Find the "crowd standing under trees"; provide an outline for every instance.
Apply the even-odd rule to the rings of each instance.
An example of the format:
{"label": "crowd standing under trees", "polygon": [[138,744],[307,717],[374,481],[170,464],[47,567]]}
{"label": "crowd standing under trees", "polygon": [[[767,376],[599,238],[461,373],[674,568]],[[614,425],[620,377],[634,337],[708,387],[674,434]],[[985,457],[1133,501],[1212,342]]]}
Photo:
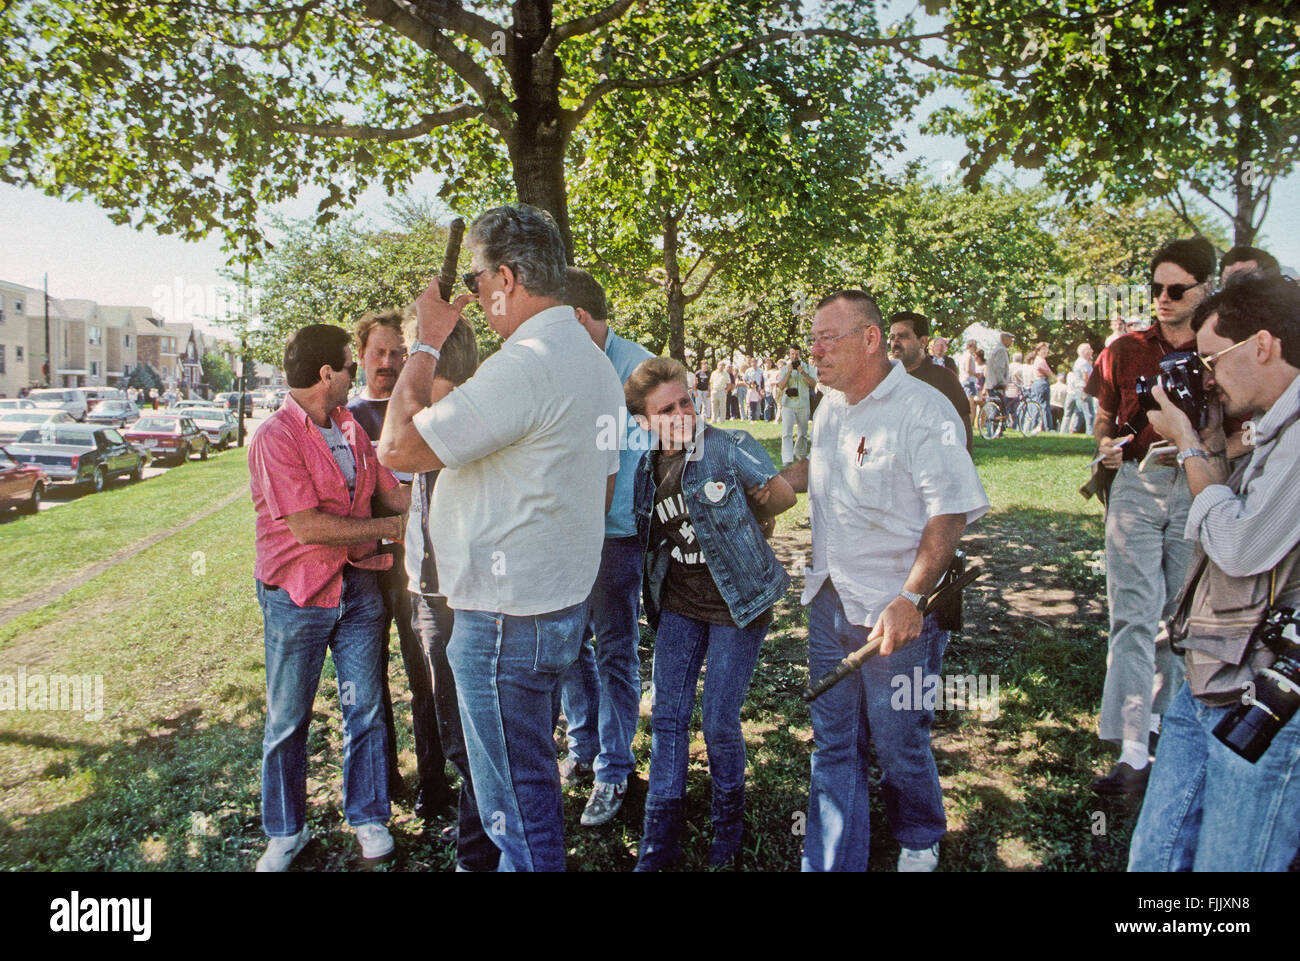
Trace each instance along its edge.
{"label": "crowd standing under trees", "polygon": [[[457,496],[470,507],[443,541],[449,558],[492,527],[495,503],[456,477],[471,462],[493,478],[519,477],[517,440],[572,477],[559,512],[575,522],[542,531],[572,552],[519,549],[532,566],[519,598],[483,600],[499,574],[462,550],[446,592],[462,610],[445,659],[472,681],[497,671],[492,634],[524,663],[530,626],[587,634],[582,601],[546,579],[609,574],[611,529],[590,522],[602,492],[680,564],[655,487],[680,501],[695,478],[674,456],[645,457],[634,499],[615,500],[627,463],[550,445],[538,416],[537,365],[610,400],[613,381],[584,382],[576,351],[638,343],[664,376],[624,395],[649,424],[782,419],[782,473],[736,434],[704,428],[706,460],[741,482],[758,524],[786,506],[789,487],[812,490],[814,541],[827,538],[828,476],[810,476],[808,423],[824,393],[840,446],[821,453],[842,478],[854,476],[849,435],[862,430],[855,460],[915,509],[902,553],[939,556],[919,504],[948,519],[945,544],[988,507],[973,468],[941,498],[925,482],[953,438],[931,436],[921,466],[876,463],[853,405],[887,383],[898,424],[917,415],[903,397],[970,429],[984,400],[1032,412],[1027,430],[1094,430],[1121,492],[1134,481],[1136,442],[1121,456],[1113,436],[1121,394],[1115,361],[1175,331],[1186,348],[1208,299],[1215,251],[1236,243],[1221,271],[1276,270],[1252,244],[1277,180],[1294,169],[1297,98],[1287,95],[1300,27],[1274,4],[1149,1],[1106,7],[1070,0],[1047,12],[1031,0],[950,0],[934,31],[908,16],[891,25],[876,4],[827,4],[814,13],[777,1],[585,5],[523,0],[509,9],[459,3],[325,0],[269,13],[254,0],[205,7],[144,0],[112,15],[68,0],[25,0],[0,15],[9,58],[0,99],[0,179],[57,193],[87,192],[118,217],[194,238],[219,230],[260,297],[263,359],[293,355],[298,424],[282,415],[253,458],[259,525],[259,589],[270,651],[299,625],[301,595],[364,593],[373,577],[316,571],[277,591],[274,554],[311,555],[277,506],[283,463],[324,463],[333,502],[348,505],[352,487],[380,490],[392,511],[406,500],[348,417],[331,422],[332,405],[351,382],[353,347],[329,330],[419,296],[419,336],[377,444],[382,461],[422,476],[450,467],[423,512]],[[506,867],[562,867],[564,854],[547,754],[549,691],[531,690],[508,709],[482,684],[461,690],[463,773],[488,815],[505,813],[508,841],[491,840]],[[547,211],[543,262],[504,255],[501,206],[476,240],[468,286],[486,308],[492,286],[509,304],[474,333],[485,367],[455,394],[433,374],[467,297],[450,305],[425,284],[446,233],[426,201],[398,203],[386,228],[341,215],[371,184],[399,195],[427,170],[439,172],[448,208],[480,209],[511,198]],[[651,781],[642,852],[648,870],[672,861],[682,825],[679,776],[702,637],[767,630],[732,586],[700,598],[677,581],[666,594],[690,610],[658,640],[687,654],[655,665],[655,678],[680,697],[673,716],[657,710]],[[299,777],[311,693],[297,676],[269,709],[264,781],[270,868],[285,867],[306,840]],[[829,579],[813,596],[818,663],[827,666],[867,629],[844,622],[847,609],[873,609],[884,644],[924,636],[913,656],[937,664],[947,635],[915,608],[939,568],[917,562],[898,597],[841,599]],[[1102,711],[1102,736],[1120,744],[1120,762],[1093,786],[1099,793],[1137,793],[1156,739],[1152,705],[1121,712],[1124,682],[1149,687],[1127,634],[1122,590],[1110,597],[1116,663]],[[744,685],[705,692],[718,864],[734,859],[743,807],[744,753],[734,743]],[[368,759],[367,774],[349,772],[347,809],[368,857],[390,845],[377,685],[364,683],[367,712],[348,706],[349,750]],[[831,867],[866,855],[866,791],[822,754],[810,790],[826,802],[825,849],[810,834],[805,867]],[[944,825],[933,764],[915,757],[914,798],[887,784],[902,868],[933,870]],[[941,83],[970,92],[969,103],[936,110],[925,128],[965,137],[961,186],[916,164],[886,173],[919,103]],[[813,720],[818,742],[864,754],[857,714],[879,708],[879,679],[848,705],[856,727],[840,731],[823,706]],[[560,298],[565,262],[588,264],[611,309],[584,316]],[[690,573],[708,582],[716,568],[778,590],[766,544],[739,563],[711,554]],[[268,225],[263,210],[310,185],[323,195],[312,221]],[[583,824],[616,813],[625,786],[599,761]],[[399,531],[393,519],[349,516],[347,540],[315,540],[344,569],[344,545]],[[1273,329],[1230,363],[1251,361],[1274,381],[1293,371]],[[526,324],[573,352],[533,359],[513,333]],[[1044,173],[1032,189],[989,174],[999,162]],[[101,162],[102,130],[133,130],[114,163]],[[703,484],[699,498],[745,508],[741,493]],[[1107,538],[1113,580],[1138,565]],[[1214,459],[1164,410],[1193,459]],[[679,502],[672,520],[715,534]],[[1196,256],[1162,245],[1192,231]],[[1187,196],[1226,215],[1230,237]],[[1140,611],[1146,631],[1166,597]],[[292,658],[268,656],[268,681]],[[519,805],[508,771],[526,773]],[[506,756],[506,731],[528,757]],[[393,604],[366,614],[377,623],[394,615]],[[1177,562],[1188,548],[1156,544]],[[476,391],[498,403],[466,406]]]}

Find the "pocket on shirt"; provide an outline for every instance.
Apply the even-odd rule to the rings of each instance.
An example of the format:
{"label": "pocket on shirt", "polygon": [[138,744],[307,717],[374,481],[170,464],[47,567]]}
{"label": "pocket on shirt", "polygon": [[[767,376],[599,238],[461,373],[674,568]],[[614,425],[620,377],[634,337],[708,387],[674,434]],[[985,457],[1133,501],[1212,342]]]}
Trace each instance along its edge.
{"label": "pocket on shirt", "polygon": [[891,479],[897,468],[897,455],[890,453],[884,453],[865,456],[860,467],[854,459],[847,473],[846,481],[853,502],[863,508],[888,510],[893,508],[892,483]]}
{"label": "pocket on shirt", "polygon": [[589,623],[589,605],[585,602],[560,612],[533,617],[536,630],[536,645],[534,670],[540,673],[560,674],[576,660]]}

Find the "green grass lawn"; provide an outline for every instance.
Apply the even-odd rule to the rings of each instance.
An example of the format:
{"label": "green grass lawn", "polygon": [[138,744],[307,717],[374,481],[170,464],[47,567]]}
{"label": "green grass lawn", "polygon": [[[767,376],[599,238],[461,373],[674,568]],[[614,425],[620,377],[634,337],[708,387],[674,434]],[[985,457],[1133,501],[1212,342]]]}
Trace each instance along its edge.
{"label": "green grass lawn", "polygon": [[[261,623],[252,588],[252,506],[244,497],[0,630],[0,676],[25,671],[103,676],[104,717],[93,721],[70,712],[0,711],[0,868],[27,870],[248,870],[264,845],[258,814],[260,746],[264,705]],[[977,442],[976,461],[995,510],[969,532],[968,547],[988,572],[967,594],[967,630],[951,639],[944,671],[999,675],[1000,710],[996,720],[968,712],[940,712],[934,745],[950,820],[942,870],[1122,870],[1135,807],[1090,795],[1087,782],[1111,762],[1094,735],[1105,662],[1104,575],[1096,564],[1102,533],[1100,509],[1074,492],[1086,477],[1087,439],[1050,437]],[[798,696],[806,683],[806,614],[797,604],[797,578],[780,604],[743,715],[749,758],[745,870],[797,870],[812,742],[807,710]],[[17,587],[6,574],[3,597],[14,600],[109,553],[184,520],[248,482],[242,453],[235,453],[0,527],[0,569],[20,572]],[[356,868],[356,845],[341,816],[338,696],[327,664],[309,740],[308,816],[315,838],[295,869],[344,870]],[[580,828],[581,789],[565,797],[570,869],[625,870],[635,861],[649,752],[648,723],[635,739],[639,773],[623,813],[603,829]],[[685,868],[702,869],[709,845],[709,782],[703,742],[696,734],[688,782]],[[392,824],[399,848],[387,870],[449,869],[452,852],[397,803]],[[791,570],[807,547],[807,509],[803,496],[780,522],[773,544]],[[414,780],[409,701],[394,634],[391,670],[404,775]],[[889,870],[898,852],[874,790],[871,866]],[[779,426],[761,423],[752,429],[779,462]],[[643,674],[648,681],[653,639],[647,632],[642,642]]]}

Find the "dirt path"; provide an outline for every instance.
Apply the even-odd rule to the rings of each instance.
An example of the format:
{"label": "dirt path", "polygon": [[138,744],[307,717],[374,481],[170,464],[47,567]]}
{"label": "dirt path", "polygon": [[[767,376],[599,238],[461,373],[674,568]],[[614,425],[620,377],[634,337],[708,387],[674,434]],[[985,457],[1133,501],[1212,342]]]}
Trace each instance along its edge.
{"label": "dirt path", "polygon": [[247,489],[241,487],[213,505],[170,528],[152,535],[66,578],[27,596],[0,610],[0,627],[21,616],[46,605],[110,569],[136,556],[145,550],[209,517],[243,497],[247,497]]}

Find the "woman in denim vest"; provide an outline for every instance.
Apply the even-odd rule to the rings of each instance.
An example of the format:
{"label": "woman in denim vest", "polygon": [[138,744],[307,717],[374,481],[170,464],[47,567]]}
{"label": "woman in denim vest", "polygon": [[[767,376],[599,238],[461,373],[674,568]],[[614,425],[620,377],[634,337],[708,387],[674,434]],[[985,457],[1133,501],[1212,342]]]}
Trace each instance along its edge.
{"label": "woman in denim vest", "polygon": [[685,368],[670,358],[654,357],[641,363],[625,383],[626,408],[657,437],[656,447],[642,460],[635,481],[634,502],[639,534],[646,551],[643,590],[648,622],[656,630],[650,783],[637,871],[656,871],[679,859],[691,719],[699,675],[707,655],[702,706],[703,726],[713,787],[712,812],[714,838],[709,855],[710,866],[730,865],[740,849],[744,803],[745,747],[739,715],[771,620],[771,608],[789,586],[789,578],[773,554],[760,525],[796,503],[794,491],[778,474],[764,448],[746,432],[713,428],[699,420],[685,383]]}

